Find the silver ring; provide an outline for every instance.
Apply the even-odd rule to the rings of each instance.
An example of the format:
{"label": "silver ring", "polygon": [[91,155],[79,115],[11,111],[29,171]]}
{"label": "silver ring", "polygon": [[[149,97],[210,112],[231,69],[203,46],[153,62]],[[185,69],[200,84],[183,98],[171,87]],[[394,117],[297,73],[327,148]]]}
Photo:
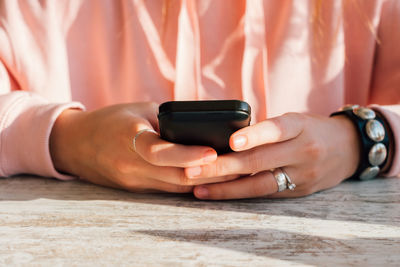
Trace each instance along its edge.
{"label": "silver ring", "polygon": [[136,141],[139,136],[145,132],[150,132],[155,134],[158,135],[158,134],[155,130],[151,129],[143,129],[139,131],[138,131],[134,137],[133,140],[133,149],[136,153]]}
{"label": "silver ring", "polygon": [[294,184],[289,176],[285,171],[283,168],[280,168],[283,174],[284,174],[287,181],[287,188],[291,190],[292,191],[296,188],[296,184]]}
{"label": "silver ring", "polygon": [[288,189],[287,183],[288,181],[285,174],[284,174],[280,168],[278,168],[274,170],[273,169],[272,173],[277,183],[278,187],[278,192],[281,192],[287,189]]}

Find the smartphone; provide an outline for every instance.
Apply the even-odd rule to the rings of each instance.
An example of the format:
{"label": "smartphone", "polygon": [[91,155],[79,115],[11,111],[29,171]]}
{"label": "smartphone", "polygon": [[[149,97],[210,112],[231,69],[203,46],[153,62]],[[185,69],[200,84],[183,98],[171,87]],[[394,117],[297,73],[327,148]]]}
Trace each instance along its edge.
{"label": "smartphone", "polygon": [[158,117],[160,133],[161,138],[170,142],[188,145],[200,145],[209,146],[213,148],[220,154],[231,152],[229,144],[229,139],[232,133],[250,124],[251,116],[251,109],[249,104],[243,101],[237,100],[210,100],[205,101],[171,101],[160,104]]}

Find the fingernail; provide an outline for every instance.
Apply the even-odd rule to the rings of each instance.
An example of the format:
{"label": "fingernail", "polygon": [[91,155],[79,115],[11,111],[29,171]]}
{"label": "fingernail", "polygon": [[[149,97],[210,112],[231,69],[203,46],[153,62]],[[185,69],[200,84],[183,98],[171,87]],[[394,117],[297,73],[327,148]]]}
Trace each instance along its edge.
{"label": "fingernail", "polygon": [[244,146],[247,142],[247,138],[246,137],[242,135],[238,135],[233,138],[233,144],[234,148],[240,148]]}
{"label": "fingernail", "polygon": [[209,194],[208,188],[207,190],[205,187],[197,187],[195,191],[196,191],[196,196],[200,198],[207,198]]}
{"label": "fingernail", "polygon": [[205,163],[209,163],[215,161],[217,157],[217,155],[214,150],[209,150],[206,152],[205,153],[203,157],[203,162]]}
{"label": "fingernail", "polygon": [[200,175],[202,170],[201,167],[195,166],[197,167],[192,167],[186,168],[186,174],[188,178],[192,178]]}

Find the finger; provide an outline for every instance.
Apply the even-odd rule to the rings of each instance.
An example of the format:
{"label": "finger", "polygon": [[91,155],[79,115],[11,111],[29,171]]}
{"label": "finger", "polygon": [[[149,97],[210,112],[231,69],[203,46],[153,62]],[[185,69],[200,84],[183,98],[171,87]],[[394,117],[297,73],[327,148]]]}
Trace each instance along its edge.
{"label": "finger", "polygon": [[270,171],[266,171],[252,176],[247,176],[243,178],[236,180],[223,183],[214,184],[197,186],[194,189],[194,194],[197,198],[202,199],[216,200],[237,199],[249,198],[262,197],[277,192],[278,188],[275,179]]}
{"label": "finger", "polygon": [[255,173],[283,166],[292,165],[301,160],[298,152],[300,148],[295,140],[291,140],[286,142],[270,144],[258,147],[251,150],[238,153],[230,153],[225,155],[219,156],[215,162],[205,165],[185,168],[185,172],[188,177],[194,179],[210,177],[217,177],[235,174],[244,174]]}
{"label": "finger", "polygon": [[241,175],[228,175],[226,176],[218,177],[199,179],[191,179],[185,178],[188,180],[188,184],[193,185],[199,185],[208,184],[225,182],[235,180],[241,177]]}
{"label": "finger", "polygon": [[131,179],[127,178],[123,180],[115,181],[107,179],[107,177],[103,177],[98,175],[94,175],[92,174],[86,177],[92,177],[92,179],[88,179],[80,178],[82,180],[94,183],[98,185],[107,187],[108,188],[122,189],[127,190],[133,192],[149,192],[158,191],[176,193],[189,193],[193,191],[193,186],[188,185],[170,184],[170,183],[147,178],[143,178],[139,180],[144,181],[142,180],[146,179],[145,182],[141,182],[144,185],[138,186],[137,178],[135,179]]}
{"label": "finger", "polygon": [[[302,196],[301,186],[296,187],[294,191],[288,190],[277,193],[278,189],[278,186],[275,178],[271,171],[265,171],[252,176],[248,176],[240,179],[223,183],[197,186],[194,189],[194,194],[197,198],[214,200],[237,199],[261,197],[267,197],[271,196],[280,197],[295,197]],[[297,188],[301,189],[296,191]]]}
{"label": "finger", "polygon": [[137,154],[132,157],[132,151],[128,149],[121,154],[119,158],[107,163],[112,166],[111,170],[108,170],[108,177],[114,177],[122,183],[127,180],[134,181],[138,179],[147,178],[177,185],[195,185],[207,183],[213,183],[226,181],[236,179],[240,175],[233,175],[222,177],[218,177],[203,179],[189,179],[185,174],[183,168],[166,166],[159,166],[153,165],[142,158]]}
{"label": "finger", "polygon": [[193,191],[193,186],[185,185],[180,185],[172,184],[160,181],[147,178],[143,178],[139,180],[130,180],[128,179],[124,181],[120,181],[119,186],[121,188],[133,192],[152,192],[156,191],[176,193],[188,193]]}
{"label": "finger", "polygon": [[151,179],[147,181],[148,183],[147,187],[152,188],[163,192],[178,193],[188,193],[192,192],[194,187],[193,186],[185,185],[180,185],[172,184],[164,182],[161,182],[157,180],[151,180]]}
{"label": "finger", "polygon": [[309,180],[310,180],[308,176],[303,175],[307,172],[302,171],[295,167],[284,167],[284,172],[289,176],[291,181],[295,186],[294,190],[291,190],[287,189],[283,191],[279,192],[277,192],[264,196],[267,198],[289,198],[300,197],[304,196],[309,195],[315,192],[315,188],[317,187],[317,183],[312,184]]}
{"label": "finger", "polygon": [[132,173],[126,177],[132,177],[133,180],[135,176],[142,176],[147,177],[151,179],[160,181],[171,184],[180,185],[197,185],[209,183],[215,183],[228,181],[236,179],[240,176],[238,175],[231,175],[220,177],[216,177],[204,179],[189,179],[185,174],[182,168],[172,167],[165,167],[155,166],[143,160],[140,166],[136,167],[129,172]]}
{"label": "finger", "polygon": [[[344,179],[338,179],[337,173],[330,177],[325,177],[317,175],[314,173],[305,171],[301,173],[297,171],[295,176],[296,182],[293,182],[297,185],[294,191],[287,190],[280,192],[267,196],[269,198],[280,198],[297,197],[301,197],[311,195],[311,194],[337,186]],[[338,170],[326,170],[330,174],[334,173]],[[292,174],[288,174],[293,181]]]}
{"label": "finger", "polygon": [[288,113],[281,116],[275,117],[261,122],[254,125],[243,128],[232,134],[230,138],[230,145],[233,151],[240,151],[247,150],[260,145],[285,141],[297,137],[302,132],[304,125],[304,119],[302,114],[296,113]]}
{"label": "finger", "polygon": [[150,132],[145,132],[136,137],[136,152],[145,160],[153,165],[164,166],[185,167],[202,165],[203,164],[207,164],[216,160],[217,154],[215,150],[209,147],[201,146],[188,146],[171,143],[161,139],[158,135]]}

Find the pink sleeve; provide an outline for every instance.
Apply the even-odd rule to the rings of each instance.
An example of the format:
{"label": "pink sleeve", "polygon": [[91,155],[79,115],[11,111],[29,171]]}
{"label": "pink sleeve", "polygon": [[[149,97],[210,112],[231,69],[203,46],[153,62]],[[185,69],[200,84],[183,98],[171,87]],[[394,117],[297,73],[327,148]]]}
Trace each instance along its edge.
{"label": "pink sleeve", "polygon": [[58,173],[53,166],[49,150],[49,138],[52,127],[59,114],[66,109],[71,108],[76,108],[83,109],[82,105],[76,102],[61,104],[50,103],[41,96],[27,92],[21,91],[16,91],[6,94],[0,95],[0,176],[9,176],[22,173],[27,173],[41,176],[54,177],[65,180],[71,179],[72,177]]}
{"label": "pink sleeve", "polygon": [[381,106],[373,105],[372,107],[380,112],[385,118],[390,125],[394,138],[394,154],[393,161],[391,167],[384,175],[389,177],[398,176],[400,173],[400,105],[385,106]]}
{"label": "pink sleeve", "polygon": [[[27,37],[30,31],[25,28],[24,20],[14,19],[14,24],[21,26],[13,29],[9,28],[2,24],[5,20],[0,20],[0,176],[11,176],[17,174],[26,173],[55,178],[66,180],[74,178],[60,173],[55,170],[50,156],[49,145],[50,132],[57,117],[65,110],[71,108],[83,109],[84,107],[79,103],[69,101],[69,92],[66,88],[67,80],[62,78],[56,68],[50,68],[51,64],[34,56],[41,55],[35,48],[47,46],[41,45],[36,46],[32,41],[20,41],[15,44],[26,45],[16,53],[12,48],[8,33],[14,33],[13,37]],[[16,12],[9,14],[5,11],[13,9],[0,8],[1,18],[20,14]],[[23,60],[17,58],[22,52],[28,55]],[[49,73],[42,70],[54,70]],[[42,93],[31,93],[27,91],[34,91]],[[53,65],[60,65],[58,61]],[[12,5],[12,1],[6,3]],[[42,82],[34,82],[38,80]]]}
{"label": "pink sleeve", "polygon": [[379,26],[376,52],[374,70],[371,88],[370,103],[379,103],[380,106],[373,105],[373,108],[381,112],[385,117],[389,123],[394,136],[394,158],[390,170],[384,175],[389,176],[398,176],[400,173],[400,48],[400,1],[396,0],[386,0],[382,8],[381,21]]}

